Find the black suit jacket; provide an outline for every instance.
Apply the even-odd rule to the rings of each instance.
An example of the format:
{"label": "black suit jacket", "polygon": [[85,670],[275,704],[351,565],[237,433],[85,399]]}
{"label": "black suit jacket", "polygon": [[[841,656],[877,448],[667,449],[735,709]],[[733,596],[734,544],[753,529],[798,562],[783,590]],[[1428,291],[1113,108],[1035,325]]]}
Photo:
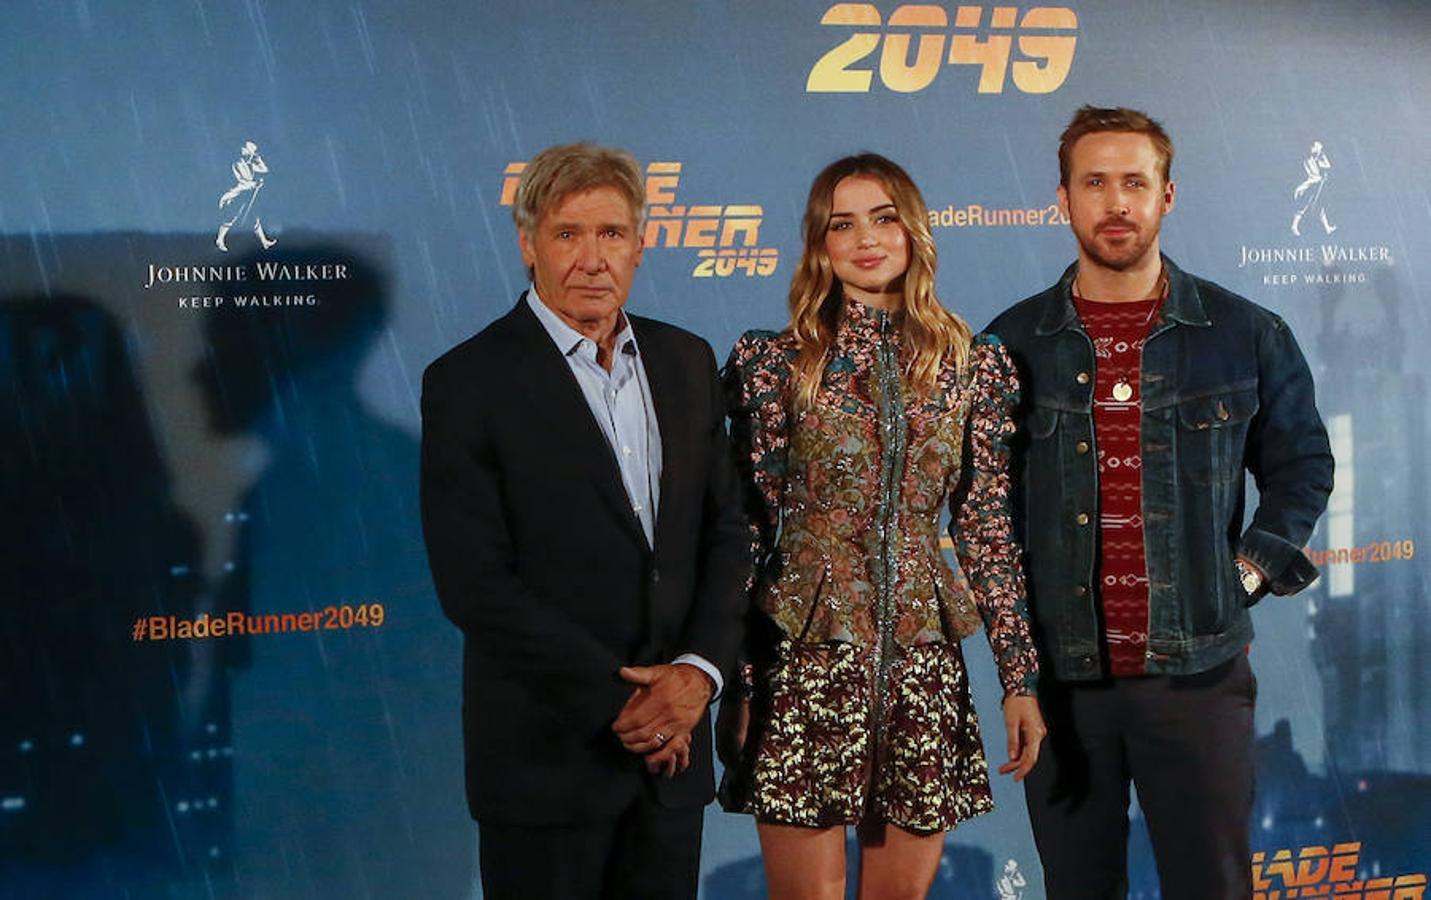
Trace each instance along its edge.
{"label": "black suit jacket", "polygon": [[522,297],[512,311],[434,362],[424,374],[421,492],[424,533],[437,592],[446,615],[464,632],[464,721],[468,806],[476,819],[526,824],[587,821],[612,814],[648,786],[668,806],[704,805],[713,795],[709,724],[704,718],[694,734],[691,768],[670,781],[646,775],[641,758],[622,748],[609,727],[633,689],[616,675],[619,666],[662,664],[691,651],[729,672],[739,640],[750,551],[729,451],[714,357],[705,341],[670,325],[629,315],[649,381],[662,442],[663,465],[653,548],[649,546],[623,488],[617,463],[568,365]]}

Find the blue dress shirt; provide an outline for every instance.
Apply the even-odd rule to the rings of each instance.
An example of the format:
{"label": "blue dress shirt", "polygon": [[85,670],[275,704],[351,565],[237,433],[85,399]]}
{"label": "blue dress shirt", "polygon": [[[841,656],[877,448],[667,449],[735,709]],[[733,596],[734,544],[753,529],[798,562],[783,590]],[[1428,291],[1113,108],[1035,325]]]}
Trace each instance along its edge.
{"label": "blue dress shirt", "polygon": [[[662,442],[647,375],[630,321],[622,312],[609,373],[598,361],[598,345],[566,323],[541,300],[534,285],[528,289],[527,303],[567,362],[587,402],[591,412],[613,452],[629,502],[640,523],[649,547],[654,547],[654,528],[658,511],[662,465]],[[715,666],[698,654],[688,653],[675,658],[674,663],[693,665],[710,677],[714,685],[713,699],[721,693],[724,681]]]}

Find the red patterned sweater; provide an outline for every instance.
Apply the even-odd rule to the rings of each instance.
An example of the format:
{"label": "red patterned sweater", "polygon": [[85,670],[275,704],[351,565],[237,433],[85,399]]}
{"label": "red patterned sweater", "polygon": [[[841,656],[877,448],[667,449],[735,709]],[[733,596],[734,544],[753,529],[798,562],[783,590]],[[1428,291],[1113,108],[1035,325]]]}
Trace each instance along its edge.
{"label": "red patterned sweater", "polygon": [[1162,299],[1156,298],[1132,302],[1097,302],[1074,296],[1075,307],[1095,349],[1094,426],[1098,456],[1100,515],[1100,556],[1096,574],[1110,674],[1116,678],[1144,674],[1149,622],[1149,596],[1142,514],[1141,401],[1141,366],[1143,345]]}

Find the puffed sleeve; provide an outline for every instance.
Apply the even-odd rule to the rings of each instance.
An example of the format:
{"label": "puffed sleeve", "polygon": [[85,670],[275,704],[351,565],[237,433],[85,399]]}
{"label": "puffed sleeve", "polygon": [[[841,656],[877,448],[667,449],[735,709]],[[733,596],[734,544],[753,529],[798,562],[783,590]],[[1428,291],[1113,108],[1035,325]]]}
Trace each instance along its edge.
{"label": "puffed sleeve", "polygon": [[741,477],[757,575],[763,569],[774,550],[779,526],[779,515],[788,461],[788,439],[787,435],[789,367],[788,361],[777,345],[779,334],[767,331],[749,331],[737,341],[723,370],[723,378],[735,465]]}
{"label": "puffed sleeve", "polygon": [[1010,497],[1010,445],[1016,429],[1014,416],[1019,397],[1018,375],[1005,348],[995,335],[978,335],[970,352],[970,409],[965,431],[964,469],[951,499],[951,535],[959,562],[973,589],[1006,695],[1033,695],[1037,689],[1038,661],[1030,629],[1020,548],[1013,532]]}

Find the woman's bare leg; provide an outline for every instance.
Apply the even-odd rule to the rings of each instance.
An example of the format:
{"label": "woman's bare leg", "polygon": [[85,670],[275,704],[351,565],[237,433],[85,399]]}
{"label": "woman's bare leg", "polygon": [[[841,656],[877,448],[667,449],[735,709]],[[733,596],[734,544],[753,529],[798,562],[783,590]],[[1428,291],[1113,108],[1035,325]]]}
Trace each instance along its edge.
{"label": "woman's bare leg", "polygon": [[861,856],[858,900],[924,900],[937,872],[944,847],[945,833],[916,834],[892,825],[874,825],[860,829]]}
{"label": "woman's bare leg", "polygon": [[757,823],[770,900],[844,900],[846,872],[845,843],[845,827],[816,828]]}

